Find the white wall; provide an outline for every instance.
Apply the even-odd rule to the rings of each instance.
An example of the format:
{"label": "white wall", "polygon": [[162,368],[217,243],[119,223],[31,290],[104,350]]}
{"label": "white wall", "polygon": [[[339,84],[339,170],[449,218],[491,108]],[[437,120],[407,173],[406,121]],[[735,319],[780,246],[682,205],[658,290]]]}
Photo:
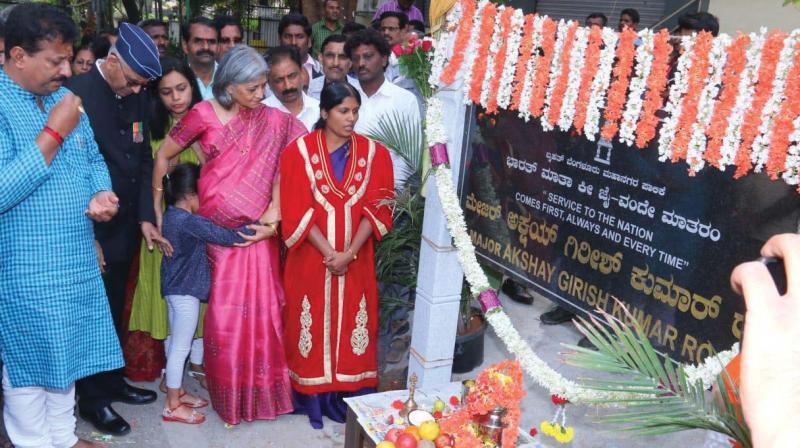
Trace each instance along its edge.
{"label": "white wall", "polygon": [[757,31],[764,25],[770,29],[780,29],[784,31],[790,31],[796,28],[800,28],[800,7],[792,5],[783,7],[783,0],[710,0],[709,12],[717,16],[720,22],[720,32],[734,34],[738,31],[748,32]]}

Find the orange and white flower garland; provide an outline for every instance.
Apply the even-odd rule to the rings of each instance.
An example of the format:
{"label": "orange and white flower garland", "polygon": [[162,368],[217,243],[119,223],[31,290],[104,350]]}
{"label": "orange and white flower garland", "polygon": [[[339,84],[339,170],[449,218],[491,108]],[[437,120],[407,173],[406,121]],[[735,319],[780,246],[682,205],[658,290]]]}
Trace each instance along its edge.
{"label": "orange and white flower garland", "polygon": [[[766,169],[772,178],[783,177],[788,183],[799,183],[800,150],[797,139],[799,107],[792,106],[798,89],[789,73],[795,65],[800,31],[785,33],[777,31],[714,37],[707,33],[683,38],[677,64],[670,70],[672,48],[667,30],[618,33],[610,29],[582,28],[575,22],[556,22],[546,16],[526,15],[510,7],[493,5],[487,1],[461,0],[449,20],[434,60],[432,83],[451,84],[459,72],[463,74],[464,101],[480,104],[491,114],[501,109],[516,111],[522,119],[539,118],[543,130],[574,128],[591,140],[616,138],[632,147],[646,148],[658,133],[659,160],[686,161],[691,174],[703,169],[707,163],[722,170],[735,165],[737,177]],[[449,59],[438,54],[452,47],[454,51]]]}

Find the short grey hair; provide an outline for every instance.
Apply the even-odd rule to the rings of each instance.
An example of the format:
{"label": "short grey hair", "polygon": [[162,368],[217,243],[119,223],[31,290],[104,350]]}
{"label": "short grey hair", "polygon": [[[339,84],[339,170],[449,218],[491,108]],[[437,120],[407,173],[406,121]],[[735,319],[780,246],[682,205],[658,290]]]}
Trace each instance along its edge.
{"label": "short grey hair", "polygon": [[220,62],[213,79],[213,84],[212,91],[215,98],[221,105],[227,109],[233,106],[234,101],[232,97],[227,91],[229,86],[252,82],[267,74],[267,65],[263,57],[254,49],[248,46],[240,44],[235,46],[228,51]]}

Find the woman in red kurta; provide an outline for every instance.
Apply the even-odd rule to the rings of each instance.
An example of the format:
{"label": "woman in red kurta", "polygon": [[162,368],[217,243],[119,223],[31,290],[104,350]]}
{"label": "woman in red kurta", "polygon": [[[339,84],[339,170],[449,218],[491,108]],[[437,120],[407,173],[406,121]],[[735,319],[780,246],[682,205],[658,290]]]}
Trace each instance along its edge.
{"label": "woman in red kurta", "polygon": [[336,82],[326,87],[321,94],[321,118],[316,130],[288,145],[281,158],[280,178],[282,234],[289,249],[284,272],[286,299],[284,313],[286,350],[290,377],[295,393],[296,409],[308,413],[313,427],[322,428],[322,413],[335,421],[344,421],[343,396],[378,386],[377,355],[378,304],[373,241],[386,235],[392,225],[393,172],[390,154],[382,145],[353,132],[360,104],[360,94],[349,84]]}

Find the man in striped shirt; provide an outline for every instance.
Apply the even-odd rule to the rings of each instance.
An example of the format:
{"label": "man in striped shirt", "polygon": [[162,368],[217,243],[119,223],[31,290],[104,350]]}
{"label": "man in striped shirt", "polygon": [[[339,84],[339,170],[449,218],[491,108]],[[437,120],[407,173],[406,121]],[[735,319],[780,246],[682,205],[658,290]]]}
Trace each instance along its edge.
{"label": "man in striped shirt", "polygon": [[313,42],[312,51],[312,55],[318,59],[321,51],[322,44],[329,36],[343,33],[343,25],[340,20],[341,14],[340,4],[338,0],[323,0],[323,18],[312,25],[312,38]]}

